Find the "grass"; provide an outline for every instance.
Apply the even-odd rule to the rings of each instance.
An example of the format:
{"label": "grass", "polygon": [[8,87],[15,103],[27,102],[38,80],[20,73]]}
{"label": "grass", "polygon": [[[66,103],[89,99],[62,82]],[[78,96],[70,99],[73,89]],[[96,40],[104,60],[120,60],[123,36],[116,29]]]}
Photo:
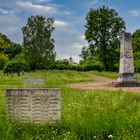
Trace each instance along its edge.
{"label": "grass", "polygon": [[90,73],[96,74],[100,76],[101,76],[113,79],[117,79],[118,75],[118,73],[114,72],[102,72],[94,71]]}
{"label": "grass", "polygon": [[[117,72],[103,72],[93,71],[90,73],[96,74],[100,76],[101,76],[113,79],[117,79],[119,75]],[[140,73],[136,73],[137,78],[140,82]]]}
{"label": "grass", "polygon": [[[62,71],[39,71],[37,72],[32,72],[24,75],[20,77],[16,76],[12,77],[8,76],[1,76],[0,83],[0,100],[0,139],[3,140],[95,140],[111,140],[109,139],[118,140],[139,140],[140,136],[140,94],[132,94],[120,91],[110,92],[112,91],[102,91],[84,90],[72,89],[65,86],[65,84],[69,83],[82,82],[93,81],[89,76],[91,72]],[[15,86],[20,87],[24,87],[23,82],[24,77],[38,78],[42,77],[46,79],[46,87],[58,87],[62,88],[61,92],[62,96],[62,121],[57,124],[53,126],[49,126],[46,124],[42,125],[38,125],[29,123],[13,123],[8,120],[6,116],[5,109],[5,88],[10,87],[10,88]],[[106,75],[116,75],[113,73],[106,73]],[[109,138],[110,135],[113,138]]]}

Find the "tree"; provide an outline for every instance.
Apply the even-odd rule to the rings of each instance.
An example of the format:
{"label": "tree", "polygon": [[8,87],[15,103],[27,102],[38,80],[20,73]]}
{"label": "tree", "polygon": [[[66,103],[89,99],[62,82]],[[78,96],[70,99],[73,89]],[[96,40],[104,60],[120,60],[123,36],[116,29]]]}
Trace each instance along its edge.
{"label": "tree", "polygon": [[8,55],[5,53],[7,51],[5,50],[11,47],[10,44],[11,46],[11,41],[8,39],[6,35],[0,33],[0,69],[4,69],[3,68],[5,64],[9,59]]}
{"label": "tree", "polygon": [[6,49],[5,52],[8,56],[10,60],[14,58],[15,56],[20,54],[23,53],[23,49],[22,45],[15,43],[11,42],[11,47]]}
{"label": "tree", "polygon": [[132,36],[132,43],[134,55],[134,60],[136,71],[138,71],[139,73],[140,69],[140,29],[139,29],[135,31]]}
{"label": "tree", "polygon": [[0,34],[0,69],[3,69],[4,66],[7,61],[11,60],[18,54],[22,53],[22,46],[19,44],[17,44],[13,42],[5,35],[1,33]]}
{"label": "tree", "polygon": [[86,60],[88,56],[87,52],[88,53],[87,47],[85,46],[83,46],[81,52],[81,54],[79,56],[84,60]]}
{"label": "tree", "polygon": [[36,69],[42,69],[50,67],[52,63],[53,63],[55,59],[54,46],[54,40],[52,37],[52,32],[54,29],[53,25],[54,21],[54,19],[52,18],[48,18],[46,19],[45,17],[37,15],[38,16],[32,16],[28,18],[28,21],[26,25],[22,28],[23,34],[23,47],[24,45],[25,56],[31,67],[31,69],[35,70]]}
{"label": "tree", "polygon": [[96,9],[90,9],[90,10],[86,17],[87,22],[85,26],[86,30],[85,31],[85,39],[88,41],[89,45],[90,54],[93,56],[98,58],[98,59],[102,64],[103,70],[112,70],[114,66],[115,63],[118,62],[119,56],[119,50],[118,52],[119,44],[119,33],[123,31],[125,28],[125,23],[121,17],[119,17],[117,12],[113,9],[109,9],[108,7],[103,6]]}

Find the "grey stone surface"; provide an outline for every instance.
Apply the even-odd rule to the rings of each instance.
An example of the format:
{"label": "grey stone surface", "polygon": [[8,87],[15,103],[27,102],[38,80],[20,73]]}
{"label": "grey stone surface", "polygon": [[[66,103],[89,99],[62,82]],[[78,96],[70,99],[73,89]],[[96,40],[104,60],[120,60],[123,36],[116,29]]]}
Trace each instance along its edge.
{"label": "grey stone surface", "polygon": [[41,78],[24,78],[24,87],[28,87],[26,88],[31,87],[44,87],[45,85],[45,80]]}
{"label": "grey stone surface", "polygon": [[133,55],[132,44],[132,40],[131,33],[122,32],[120,38],[120,44],[121,42],[120,49],[120,63],[119,72],[119,76],[117,80],[117,82],[114,82],[110,84],[113,86],[117,86],[115,87],[120,86],[127,87],[140,86],[140,83],[137,82],[136,75],[134,69]]}
{"label": "grey stone surface", "polygon": [[10,118],[10,119],[22,122],[26,122],[28,121],[38,123],[46,123],[46,122],[50,123],[61,120],[61,98],[60,89],[49,88],[45,88],[39,89],[35,88],[37,89],[7,89],[6,92],[6,109],[7,113]]}
{"label": "grey stone surface", "polygon": [[120,49],[120,63],[119,74],[119,78],[116,80],[119,82],[136,82],[136,76],[134,70],[133,54],[132,47],[132,41],[131,34],[129,33],[123,32],[122,34],[121,32],[120,40],[121,44]]}

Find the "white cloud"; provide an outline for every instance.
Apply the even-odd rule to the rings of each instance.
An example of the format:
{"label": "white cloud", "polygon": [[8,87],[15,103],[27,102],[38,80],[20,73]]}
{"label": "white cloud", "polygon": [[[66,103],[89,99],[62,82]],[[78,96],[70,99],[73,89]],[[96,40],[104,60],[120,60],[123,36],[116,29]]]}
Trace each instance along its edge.
{"label": "white cloud", "polygon": [[39,3],[44,2],[52,2],[52,0],[35,0],[35,2]]}
{"label": "white cloud", "polygon": [[78,43],[74,43],[72,46],[72,48],[82,49],[83,45],[83,44]]}
{"label": "white cloud", "polygon": [[5,14],[6,14],[15,13],[13,12],[15,11],[4,8],[0,7],[0,13]]}
{"label": "white cloud", "polygon": [[73,12],[67,11],[63,12],[64,15],[69,15]]}
{"label": "white cloud", "polygon": [[88,1],[94,4],[98,2],[100,0],[90,0]]}
{"label": "white cloud", "polygon": [[132,16],[136,17],[140,16],[140,11],[138,10],[130,10],[129,12],[131,15]]}
{"label": "white cloud", "polygon": [[8,14],[9,12],[9,11],[2,8],[0,8],[0,13],[4,14]]}
{"label": "white cloud", "polygon": [[[0,25],[0,32],[7,35],[8,37],[9,38],[13,41],[17,43],[21,43],[22,41],[22,33],[21,29],[23,25],[23,23],[20,18],[13,14],[8,14],[6,15],[0,15],[0,20],[1,18]],[[13,20],[8,20],[11,19]]]}
{"label": "white cloud", "polygon": [[55,8],[50,6],[46,6],[35,4],[34,4],[31,2],[29,2],[17,1],[17,5],[21,7],[26,9],[39,11],[42,12],[54,12],[56,9]]}
{"label": "white cloud", "polygon": [[85,40],[85,35],[83,34],[79,36],[80,41],[81,40]]}
{"label": "white cloud", "polygon": [[[20,21],[19,20],[15,15],[7,15],[9,16],[5,15],[0,15],[1,22],[0,23],[1,30],[4,29],[2,30],[9,31],[13,31],[15,28],[16,30],[16,28],[18,25]],[[13,20],[8,20],[11,19]]]}
{"label": "white cloud", "polygon": [[60,20],[55,20],[54,25],[56,27],[64,27],[68,25],[69,24],[65,22]]}

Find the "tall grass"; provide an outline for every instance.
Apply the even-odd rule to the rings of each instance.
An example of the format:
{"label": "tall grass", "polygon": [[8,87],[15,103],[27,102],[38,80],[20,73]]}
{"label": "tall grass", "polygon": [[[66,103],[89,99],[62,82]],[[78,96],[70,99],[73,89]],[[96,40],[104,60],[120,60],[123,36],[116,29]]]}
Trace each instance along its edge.
{"label": "tall grass", "polygon": [[[74,72],[70,71],[66,71],[57,70],[53,71],[43,71],[43,72],[41,71],[29,73],[29,77],[38,78],[38,77],[43,78],[45,78],[46,82],[46,86],[48,87],[52,87],[59,86],[70,83],[84,82],[88,81],[92,81],[92,80],[88,75],[87,76],[85,72],[81,72],[73,71]],[[28,74],[26,74],[25,77],[27,76],[28,78]]]}
{"label": "tall grass", "polygon": [[131,139],[129,140],[135,139],[139,139],[140,133],[140,125],[139,121],[140,117],[140,95],[135,94],[131,94],[125,93],[121,91],[115,92],[108,92],[92,91],[86,90],[88,91],[83,91],[71,90],[71,92],[66,89],[65,89],[64,93],[71,95],[68,100],[66,96],[63,97],[64,107],[63,113],[65,123],[69,126],[70,130],[76,134],[77,138],[84,139],[93,139],[95,135],[97,140],[98,139],[105,139],[103,140],[109,139],[108,136],[111,135],[113,136],[113,139]]}
{"label": "tall grass", "polygon": [[[101,76],[102,76],[113,79],[117,79],[119,75],[119,73],[115,72],[106,72],[102,71],[104,72],[92,71],[91,73]],[[140,73],[136,73],[137,80],[139,80],[140,82]]]}
{"label": "tall grass", "polygon": [[[22,124],[18,123],[13,123],[8,120],[6,116],[5,109],[5,90],[6,86],[13,87],[12,81],[7,83],[4,77],[2,79],[6,82],[0,86],[5,86],[0,89],[0,139],[3,140],[95,140],[93,139],[100,140],[107,140],[111,139],[116,140],[139,140],[140,136],[140,94],[133,94],[120,91],[110,92],[112,91],[102,91],[84,90],[72,89],[64,86],[65,84],[73,82],[91,81],[90,77],[86,76],[90,73],[85,73],[70,71],[60,71],[58,75],[58,71],[49,71],[47,72],[34,72],[27,75],[33,78],[43,76],[46,80],[46,87],[52,86],[62,87],[61,93],[62,95],[62,121],[52,126],[48,126],[47,124],[41,125],[26,123]],[[13,77],[17,83],[19,82],[20,84],[17,84],[17,87],[23,86],[23,79],[22,79],[25,75],[21,77]]]}
{"label": "tall grass", "polygon": [[102,71],[104,72],[93,71],[90,73],[96,74],[100,76],[102,76],[113,79],[117,79],[118,75],[118,73],[114,72],[106,72]]}

